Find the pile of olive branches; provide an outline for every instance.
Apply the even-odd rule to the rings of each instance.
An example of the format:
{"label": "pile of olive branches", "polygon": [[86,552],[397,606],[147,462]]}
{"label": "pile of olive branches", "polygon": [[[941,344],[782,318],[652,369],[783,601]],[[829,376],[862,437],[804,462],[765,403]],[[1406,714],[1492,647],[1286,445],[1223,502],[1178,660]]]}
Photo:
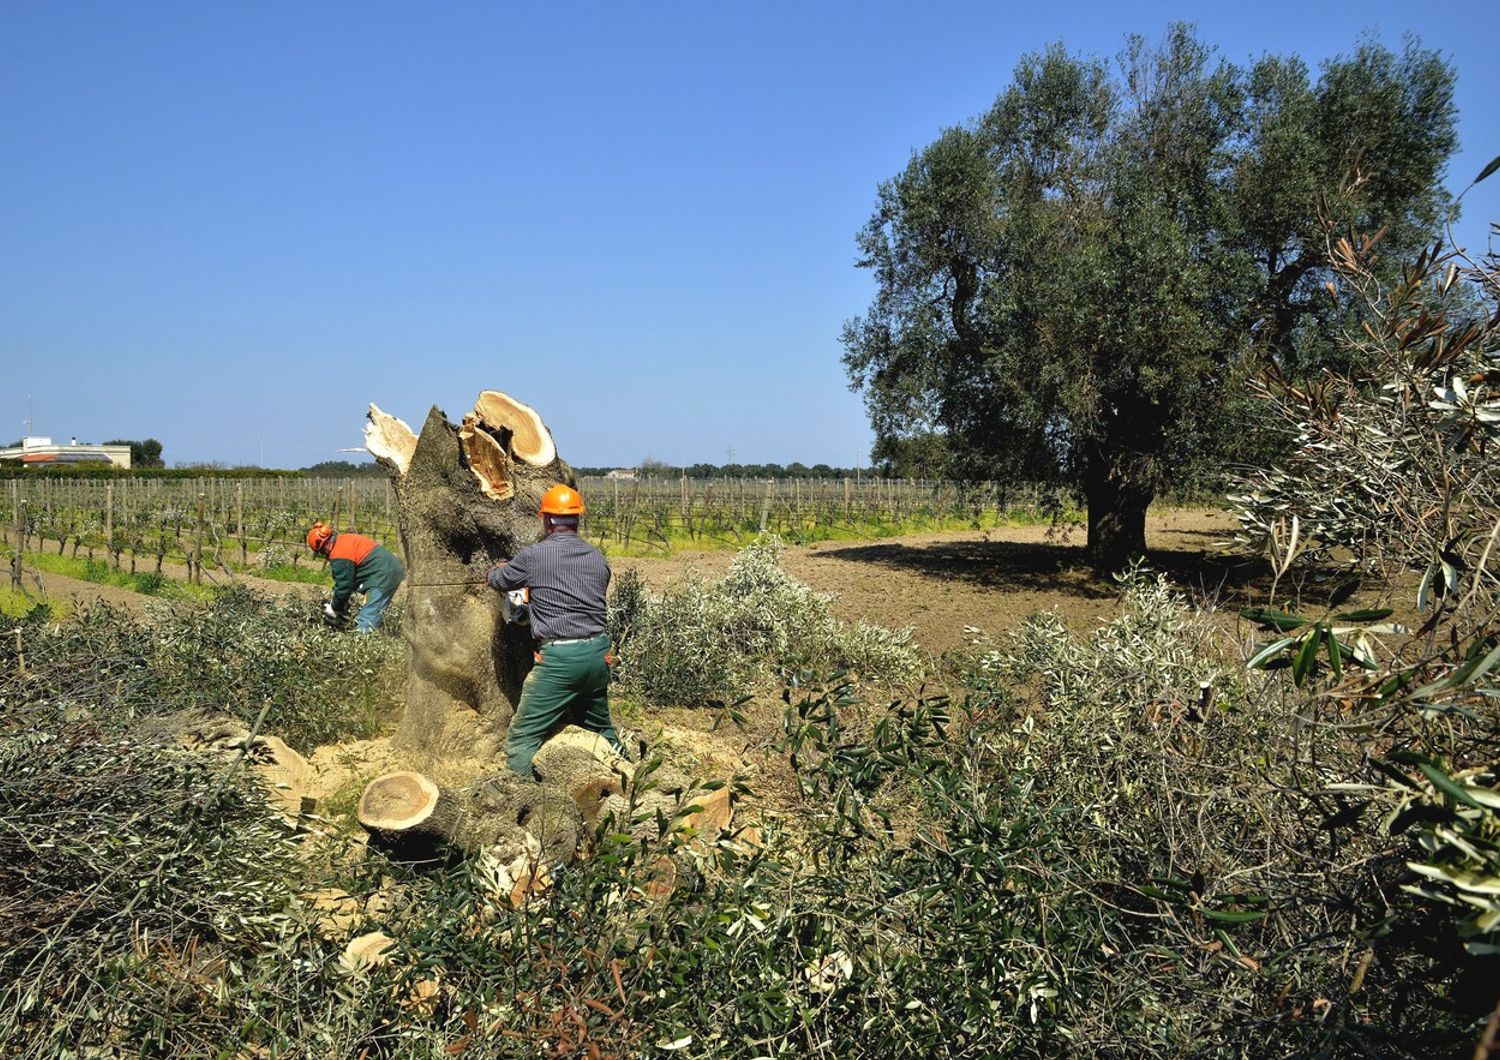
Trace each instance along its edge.
{"label": "pile of olive branches", "polygon": [[125,721],[193,709],[225,711],[250,724],[265,710],[267,729],[303,751],[335,740],[375,736],[394,716],[404,664],[403,643],[387,633],[365,636],[328,630],[317,617],[317,605],[307,596],[274,597],[234,585],[218,591],[208,604],[160,604],[146,614],[100,602],[85,606],[69,621],[51,622],[43,611],[17,624],[0,642],[0,718],[10,711],[72,715],[83,711],[103,719]]}
{"label": "pile of olive branches", "polygon": [[1419,573],[1414,601],[1421,624],[1407,633],[1387,627],[1375,651],[1364,627],[1388,611],[1304,615],[1266,609],[1249,613],[1270,635],[1251,661],[1256,666],[1286,666],[1292,704],[1317,739],[1336,733],[1346,753],[1322,786],[1347,820],[1361,822],[1352,839],[1396,855],[1372,876],[1386,893],[1394,884],[1406,906],[1389,896],[1383,937],[1368,933],[1374,969],[1391,949],[1376,940],[1406,933],[1428,939],[1428,980],[1442,984],[1452,1011],[1498,1010],[1494,984],[1500,953],[1500,639],[1500,491],[1494,458],[1500,432],[1500,286],[1494,267],[1436,247],[1419,258],[1390,289],[1379,286],[1367,264],[1374,243],[1333,247],[1346,292],[1363,301],[1367,323],[1351,339],[1362,367],[1358,376],[1329,376],[1311,387],[1268,381],[1263,394],[1294,431],[1294,444],[1283,466],[1245,475],[1246,490],[1234,498],[1245,544],[1268,555],[1277,574],[1337,565],[1385,573]]}

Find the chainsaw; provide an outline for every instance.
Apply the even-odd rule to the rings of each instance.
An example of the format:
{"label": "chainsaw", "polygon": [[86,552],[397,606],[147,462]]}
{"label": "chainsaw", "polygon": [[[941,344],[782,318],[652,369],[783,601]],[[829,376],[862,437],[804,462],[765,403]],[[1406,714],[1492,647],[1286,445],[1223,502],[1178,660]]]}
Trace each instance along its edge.
{"label": "chainsaw", "polygon": [[530,621],[529,606],[529,588],[523,587],[515,590],[503,592],[501,598],[501,606],[502,616],[505,622],[519,625],[528,626]]}

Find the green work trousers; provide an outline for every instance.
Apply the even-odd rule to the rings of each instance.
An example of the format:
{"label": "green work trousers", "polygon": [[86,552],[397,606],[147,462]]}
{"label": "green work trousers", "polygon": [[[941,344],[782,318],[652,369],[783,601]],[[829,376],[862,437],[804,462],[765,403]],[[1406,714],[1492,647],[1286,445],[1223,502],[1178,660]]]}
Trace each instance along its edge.
{"label": "green work trousers", "polygon": [[570,723],[599,734],[619,751],[620,741],[612,722],[608,704],[609,668],[606,658],[610,643],[606,633],[586,640],[548,643],[541,647],[538,661],[524,681],[519,705],[510,726],[505,749],[509,770],[529,779],[533,776],[532,759],[546,738],[558,727]]}

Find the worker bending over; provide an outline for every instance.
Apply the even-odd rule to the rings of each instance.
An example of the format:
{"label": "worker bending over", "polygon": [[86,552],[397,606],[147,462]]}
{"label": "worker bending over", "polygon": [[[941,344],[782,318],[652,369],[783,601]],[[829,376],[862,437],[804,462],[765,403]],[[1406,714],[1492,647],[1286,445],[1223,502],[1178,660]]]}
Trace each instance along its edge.
{"label": "worker bending over", "polygon": [[325,616],[336,622],[342,622],[351,596],[356,592],[365,593],[365,602],[359,611],[356,624],[359,632],[370,633],[378,626],[405,574],[404,568],[396,556],[373,539],[359,534],[337,532],[320,520],[309,529],[306,544],[315,553],[329,559],[334,585],[333,597],[324,604]]}
{"label": "worker bending over", "polygon": [[544,493],[539,511],[545,535],[542,540],[520,551],[514,558],[489,568],[487,583],[500,592],[529,589],[530,626],[538,642],[535,665],[523,683],[520,701],[510,726],[506,744],[507,765],[515,773],[531,779],[533,757],[553,729],[570,722],[600,735],[618,752],[622,748],[609,711],[609,639],[606,633],[606,591],[612,573],[602,553],[576,533],[585,506],[577,490],[558,484]]}

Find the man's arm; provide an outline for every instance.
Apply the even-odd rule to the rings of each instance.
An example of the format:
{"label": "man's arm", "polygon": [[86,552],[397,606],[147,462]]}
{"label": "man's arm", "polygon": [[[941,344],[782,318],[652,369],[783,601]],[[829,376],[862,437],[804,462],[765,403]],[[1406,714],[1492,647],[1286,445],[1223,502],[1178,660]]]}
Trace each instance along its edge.
{"label": "man's arm", "polygon": [[487,573],[486,579],[491,588],[501,591],[510,591],[526,585],[529,577],[527,550],[525,548],[508,562],[503,561],[491,567]]}
{"label": "man's arm", "polygon": [[352,561],[343,559],[332,559],[330,565],[334,586],[334,590],[331,602],[335,611],[342,611],[354,591],[356,566]]}

